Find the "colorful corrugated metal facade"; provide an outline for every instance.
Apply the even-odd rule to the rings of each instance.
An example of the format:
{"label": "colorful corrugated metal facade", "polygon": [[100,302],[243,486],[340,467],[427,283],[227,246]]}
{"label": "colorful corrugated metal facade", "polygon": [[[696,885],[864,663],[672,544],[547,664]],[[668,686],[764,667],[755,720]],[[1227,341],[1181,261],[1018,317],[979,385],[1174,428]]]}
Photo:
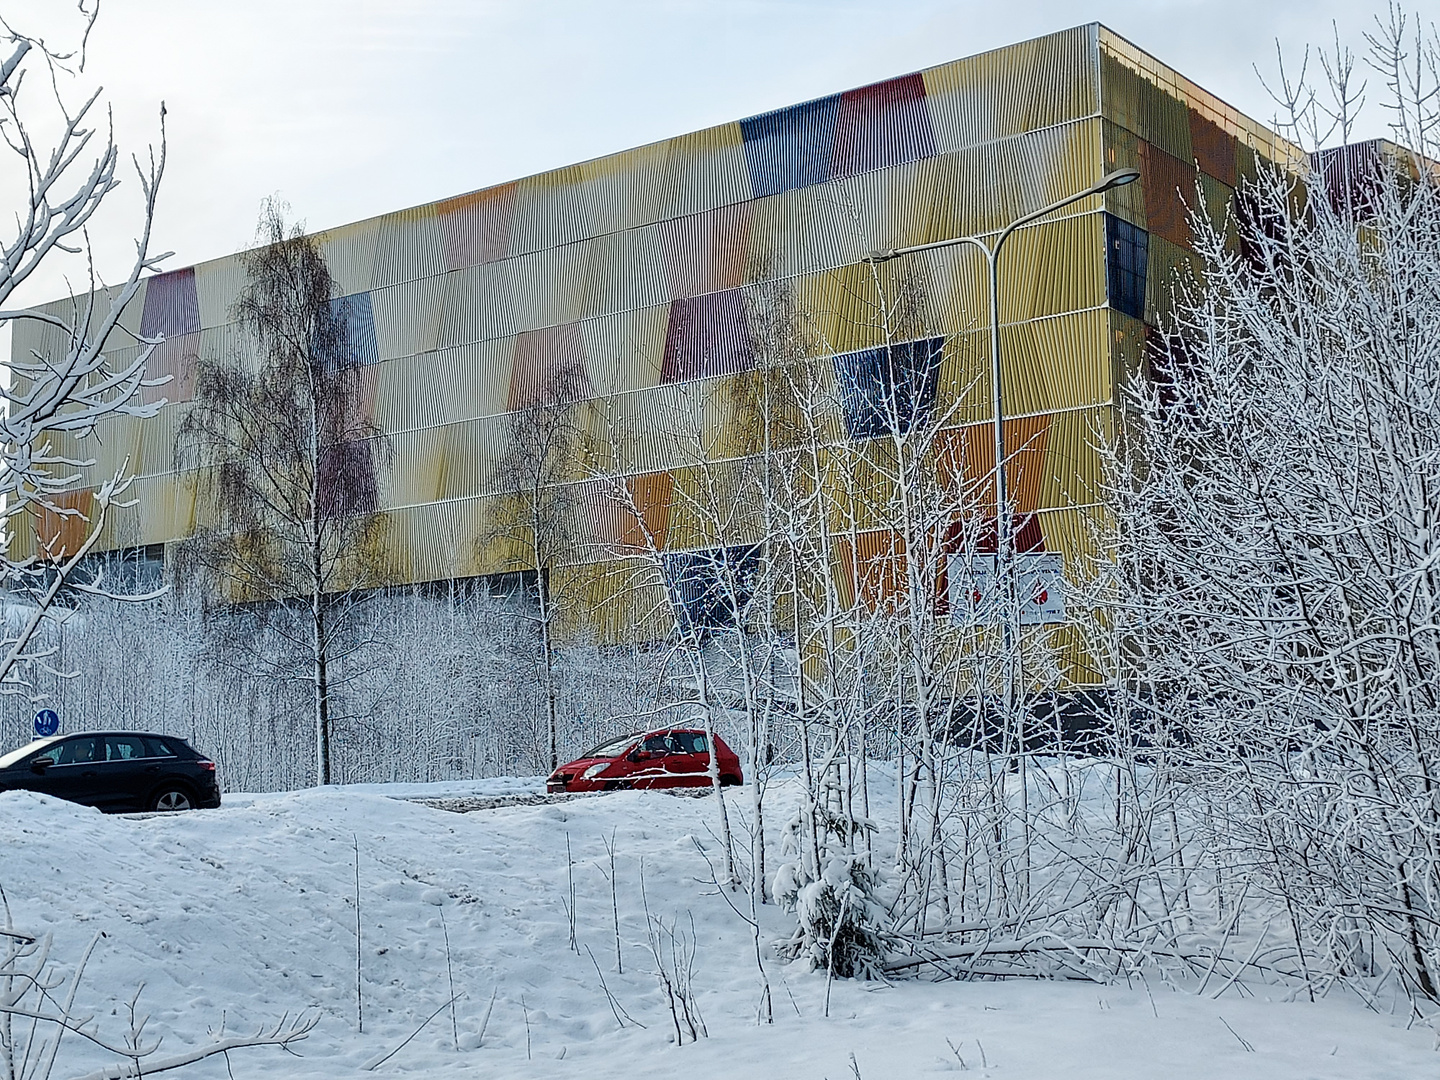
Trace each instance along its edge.
{"label": "colorful corrugated metal facade", "polygon": [[[1287,162],[1298,151],[1101,26],[1089,25],[781,110],[330,231],[319,236],[347,305],[353,359],[364,366],[365,398],[393,447],[393,465],[379,477],[389,578],[406,583],[513,570],[503,549],[481,541],[505,477],[496,473],[513,414],[533,402],[557,369],[581,372],[586,426],[627,432],[632,488],[668,551],[704,546],[705,528],[684,521],[669,496],[695,463],[662,431],[689,409],[713,456],[747,453],[744,438],[724,436],[737,385],[757,363],[750,318],[756,296],[780,283],[808,321],[808,338],[823,378],[858,369],[887,333],[871,313],[872,253],[1001,228],[1015,217],[1090,186],[1108,169],[1137,166],[1143,181],[1082,202],[1016,234],[1003,255],[1000,299],[1008,437],[1023,449],[1014,486],[1018,512],[1034,516],[1043,549],[1081,558],[1100,465],[1090,438],[1115,404],[1118,379],[1137,366],[1144,337],[1165,308],[1173,270],[1191,265],[1188,204],[1202,191],[1206,212],[1223,215],[1238,182],[1263,160]],[[76,453],[97,458],[84,480],[93,485],[128,461],[138,504],[107,523],[101,548],[172,543],[196,527],[193,487],[173,471],[175,435],[193,389],[194,358],[226,356],[242,347],[229,313],[244,278],[238,255],[150,278],[126,318],[130,330],[166,336],[150,367],[173,381],[145,393],[170,402],[154,420],[115,422]],[[983,260],[960,245],[883,264],[882,290],[904,272],[925,282],[927,333],[940,359],[932,393],[950,405],[968,470],[985,472],[990,393]],[[568,574],[589,591],[592,628],[609,637],[631,633],[604,552],[637,524],[587,487],[578,461],[571,507],[587,554]],[[866,439],[864,412],[839,393],[832,427],[837,444]],[[46,349],[43,333],[17,328],[14,350]]]}

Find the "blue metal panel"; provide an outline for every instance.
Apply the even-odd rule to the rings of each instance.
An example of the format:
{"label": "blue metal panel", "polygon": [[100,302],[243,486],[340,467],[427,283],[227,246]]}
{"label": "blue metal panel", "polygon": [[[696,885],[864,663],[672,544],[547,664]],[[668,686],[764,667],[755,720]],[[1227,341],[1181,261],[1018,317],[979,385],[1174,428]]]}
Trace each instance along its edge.
{"label": "blue metal panel", "polygon": [[847,432],[852,439],[904,434],[927,424],[934,403],[944,342],[944,337],[935,337],[837,355],[834,359]]}
{"label": "blue metal panel", "polygon": [[744,618],[745,610],[753,595],[753,582],[759,568],[760,548],[755,545],[740,545],[693,552],[667,553],[664,557],[664,570],[676,610],[674,614],[683,632],[705,633],[734,627]]}
{"label": "blue metal panel", "polygon": [[837,94],[740,121],[754,197],[760,198],[829,180],[834,152],[836,123],[841,97]]}
{"label": "blue metal panel", "polygon": [[379,356],[371,298],[369,292],[363,292],[331,300],[332,311],[337,318],[344,321],[347,331],[346,360],[350,366],[358,367],[378,363]]}

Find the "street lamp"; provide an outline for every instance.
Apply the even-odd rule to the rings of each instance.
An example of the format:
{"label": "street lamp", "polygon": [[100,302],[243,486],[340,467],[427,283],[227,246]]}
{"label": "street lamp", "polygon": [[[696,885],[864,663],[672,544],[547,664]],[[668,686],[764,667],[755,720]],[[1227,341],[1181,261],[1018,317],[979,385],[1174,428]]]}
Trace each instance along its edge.
{"label": "street lamp", "polygon": [[1006,479],[1001,384],[1000,333],[998,290],[998,255],[1006,240],[1020,227],[1087,197],[1129,184],[1140,178],[1138,169],[1126,168],[1109,172],[1092,186],[1012,221],[988,245],[981,236],[965,236],[891,250],[871,256],[865,261],[879,263],[907,255],[959,244],[969,244],[980,249],[987,261],[989,288],[993,433],[995,454],[996,532],[996,580],[1005,591],[1006,611],[1003,621],[1006,674],[1004,679],[1005,713],[1008,719],[1013,707],[1012,628],[1011,621],[1014,616],[1011,521]]}

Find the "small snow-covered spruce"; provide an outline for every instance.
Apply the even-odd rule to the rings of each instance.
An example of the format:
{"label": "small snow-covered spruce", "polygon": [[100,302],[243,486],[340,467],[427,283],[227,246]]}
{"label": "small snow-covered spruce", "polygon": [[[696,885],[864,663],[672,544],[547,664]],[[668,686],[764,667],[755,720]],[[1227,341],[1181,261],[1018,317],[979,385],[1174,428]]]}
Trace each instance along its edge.
{"label": "small snow-covered spruce", "polygon": [[776,953],[790,960],[805,960],[812,970],[824,970],[833,977],[870,979],[880,977],[884,948],[880,925],[884,910],[875,897],[879,877],[859,856],[841,854],[828,857],[817,879],[802,882],[793,863],[784,864],[777,872],[774,884],[775,895],[783,907],[797,915],[797,926],[791,937],[776,943]]}

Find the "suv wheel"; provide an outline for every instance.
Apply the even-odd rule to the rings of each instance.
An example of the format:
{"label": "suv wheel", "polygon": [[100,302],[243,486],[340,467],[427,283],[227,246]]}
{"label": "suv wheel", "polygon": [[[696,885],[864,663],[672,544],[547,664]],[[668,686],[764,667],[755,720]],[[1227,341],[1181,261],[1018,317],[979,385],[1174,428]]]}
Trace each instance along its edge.
{"label": "suv wheel", "polygon": [[167,785],[155,793],[151,800],[151,810],[165,812],[190,810],[193,806],[192,797],[187,789],[178,785]]}

